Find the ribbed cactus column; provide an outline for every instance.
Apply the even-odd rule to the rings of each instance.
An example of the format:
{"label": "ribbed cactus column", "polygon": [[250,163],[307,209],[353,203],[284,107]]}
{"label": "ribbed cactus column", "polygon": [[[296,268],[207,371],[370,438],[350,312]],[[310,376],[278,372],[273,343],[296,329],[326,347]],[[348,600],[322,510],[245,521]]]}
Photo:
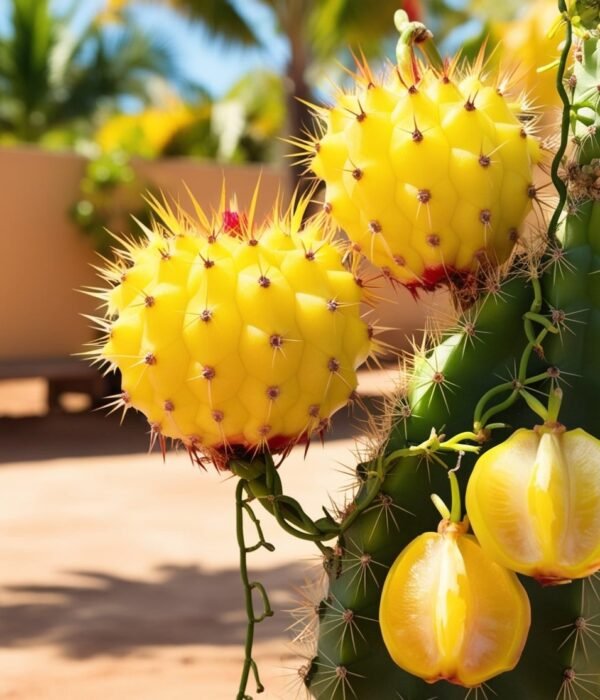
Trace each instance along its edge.
{"label": "ribbed cactus column", "polygon": [[[407,392],[397,398],[388,431],[384,433],[378,455],[356,469],[360,482],[355,500],[345,508],[339,541],[324,560],[329,583],[327,593],[315,610],[319,628],[317,652],[303,676],[311,695],[322,700],[432,700],[463,700],[468,697],[520,700],[565,700],[600,697],[600,579],[590,577],[561,586],[543,587],[533,579],[522,577],[532,605],[532,624],[525,650],[516,668],[470,690],[443,681],[430,685],[396,667],[383,644],[378,622],[380,595],[387,571],[401,550],[417,535],[436,528],[439,518],[430,501],[430,493],[448,494],[447,466],[454,466],[457,451],[479,445],[483,451],[505,440],[514,429],[540,423],[528,404],[544,403],[557,386],[564,392],[560,421],[570,428],[580,427],[600,437],[600,191],[600,115],[600,52],[597,27],[600,21],[600,3],[589,0],[561,10],[577,35],[573,70],[565,71],[569,47],[564,50],[559,74],[571,107],[565,110],[561,147],[552,172],[561,193],[560,209],[552,222],[546,252],[540,262],[510,273],[499,285],[490,280],[479,289],[479,299],[459,317],[456,331],[415,359]],[[467,453],[458,474],[464,488],[474,462],[474,454]]]}

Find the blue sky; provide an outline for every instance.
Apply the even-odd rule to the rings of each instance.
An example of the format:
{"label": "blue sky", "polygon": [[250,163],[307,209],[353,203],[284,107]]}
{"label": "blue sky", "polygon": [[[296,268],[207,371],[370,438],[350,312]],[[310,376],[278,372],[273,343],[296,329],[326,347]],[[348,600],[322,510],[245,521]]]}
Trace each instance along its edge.
{"label": "blue sky", "polygon": [[[137,23],[177,49],[176,53],[187,77],[205,87],[215,96],[221,96],[242,75],[253,69],[264,66],[276,71],[282,71],[287,59],[287,47],[285,41],[278,37],[269,11],[257,0],[234,0],[240,11],[252,22],[268,49],[240,50],[216,40],[198,24],[180,16],[157,1],[153,6],[150,2],[134,4],[132,11]],[[52,7],[60,14],[72,6],[77,7],[75,25],[83,24],[104,5],[105,0],[52,0]],[[11,3],[6,0],[0,0],[0,32],[6,33]]]}
{"label": "blue sky", "polygon": [[[272,15],[260,0],[231,0],[253,26],[267,48],[255,49],[240,49],[215,39],[198,22],[194,22],[178,14],[158,0],[132,0],[131,11],[137,23],[159,39],[174,47],[185,77],[207,89],[215,97],[220,97],[244,74],[261,67],[279,72],[283,72],[288,56],[288,48],[285,40],[277,34]],[[83,25],[103,7],[107,0],[50,0],[55,12],[62,13],[75,6],[75,27]],[[469,36],[478,34],[481,25],[475,20],[454,31],[445,43],[444,49],[456,50]],[[11,0],[0,0],[0,34],[7,31]],[[461,7],[469,0],[447,0],[450,5]],[[516,0],[504,0],[513,5]]]}
{"label": "blue sky", "polygon": [[159,36],[165,35],[165,40],[176,43],[181,62],[190,78],[195,79],[217,96],[222,94],[242,75],[253,69],[260,67],[268,67],[277,71],[283,70],[287,59],[287,47],[285,41],[278,37],[269,10],[255,0],[236,1],[240,12],[244,14],[253,25],[269,49],[238,49],[213,38],[204,28],[197,23],[181,17],[164,7],[139,6],[134,15],[141,25],[157,32]]}

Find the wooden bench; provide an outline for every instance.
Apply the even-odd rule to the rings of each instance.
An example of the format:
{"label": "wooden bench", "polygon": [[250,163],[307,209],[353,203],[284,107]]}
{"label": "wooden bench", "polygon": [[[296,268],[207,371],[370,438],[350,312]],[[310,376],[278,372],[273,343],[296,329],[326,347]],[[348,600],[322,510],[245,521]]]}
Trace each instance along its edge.
{"label": "wooden bench", "polygon": [[69,357],[44,357],[42,358],[28,358],[0,359],[0,380],[26,379],[39,377],[46,379],[48,388],[47,399],[48,410],[55,410],[60,409],[60,396],[67,392],[77,392],[87,394],[91,397],[92,404],[98,405],[103,397],[107,394],[107,381],[98,370],[80,359]]}

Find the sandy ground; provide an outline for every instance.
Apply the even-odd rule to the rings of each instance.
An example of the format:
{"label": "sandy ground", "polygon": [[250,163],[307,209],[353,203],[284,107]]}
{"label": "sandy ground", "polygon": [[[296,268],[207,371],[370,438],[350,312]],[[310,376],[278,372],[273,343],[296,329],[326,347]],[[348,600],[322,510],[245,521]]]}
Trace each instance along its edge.
{"label": "sandy ground", "polygon": [[[120,428],[116,418],[88,412],[40,415],[43,411],[43,385],[36,382],[0,383],[0,465],[0,698],[6,700],[186,700],[191,699],[232,700],[237,694],[245,625],[234,525],[234,481],[194,468],[183,454],[170,453],[165,464],[157,453],[148,455],[144,423],[132,416]],[[290,609],[298,607],[301,586],[320,577],[317,550],[282,533],[267,513],[259,513],[267,538],[277,547],[275,552],[258,551],[250,556],[251,573],[267,587],[276,615],[257,627],[255,655],[267,691],[258,697],[253,684],[248,687],[252,696],[268,699],[304,697],[297,672],[310,651],[292,643]],[[343,414],[323,448],[314,444],[305,460],[302,449],[294,451],[281,471],[286,491],[295,495],[316,518],[331,493],[340,501],[340,487],[350,480],[342,465],[354,464],[352,435],[361,431]],[[368,394],[378,390],[371,377]]]}

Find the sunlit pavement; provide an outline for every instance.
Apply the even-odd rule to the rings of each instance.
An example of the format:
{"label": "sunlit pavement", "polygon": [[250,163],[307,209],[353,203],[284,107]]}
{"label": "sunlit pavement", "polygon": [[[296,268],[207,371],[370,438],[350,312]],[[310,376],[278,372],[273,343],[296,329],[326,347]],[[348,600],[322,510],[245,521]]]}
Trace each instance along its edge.
{"label": "sunlit pavement", "polygon": [[[164,464],[158,453],[144,454],[146,438],[141,420],[128,419],[123,427],[99,414],[68,414],[37,418],[0,418],[0,552],[0,698],[26,700],[117,699],[172,700],[200,698],[231,700],[237,693],[245,625],[234,524],[234,481],[191,465],[185,453],[170,452]],[[304,698],[297,671],[309,649],[292,645],[291,616],[287,610],[297,607],[301,585],[319,578],[320,565],[315,546],[283,534],[270,516],[257,510],[269,541],[277,547],[274,553],[259,551],[248,556],[252,575],[265,584],[277,614],[257,627],[255,654],[266,689],[263,698]],[[285,491],[294,495],[315,518],[331,496],[339,503],[344,499],[343,486],[350,483],[356,445],[350,436],[365,429],[342,414],[325,446],[315,443],[304,458],[304,448],[296,448],[281,468]],[[387,390],[389,377],[384,376],[365,393]]]}

